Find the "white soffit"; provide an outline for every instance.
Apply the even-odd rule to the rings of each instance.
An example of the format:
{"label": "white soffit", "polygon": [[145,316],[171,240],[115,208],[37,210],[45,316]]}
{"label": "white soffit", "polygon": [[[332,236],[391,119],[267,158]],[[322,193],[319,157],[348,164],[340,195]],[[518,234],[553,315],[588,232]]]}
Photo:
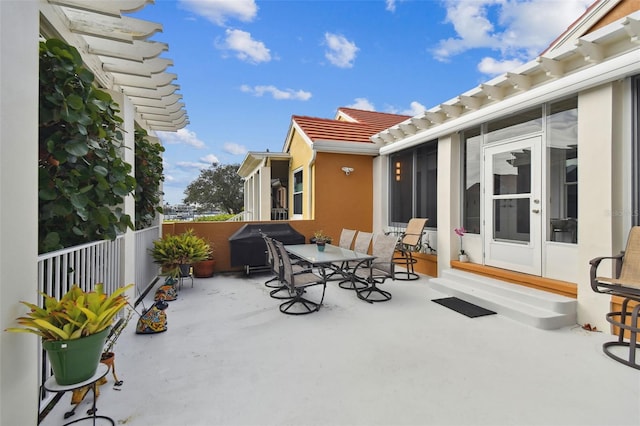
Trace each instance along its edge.
{"label": "white soffit", "polygon": [[178,102],[183,96],[175,92],[180,88],[174,82],[177,78],[176,74],[165,72],[173,63],[172,59],[160,58],[159,55],[168,50],[168,44],[146,40],[163,29],[161,24],[124,16],[122,14],[140,10],[154,0],[41,0],[40,10],[42,19],[41,30],[46,37],[56,37],[77,48],[86,65],[96,76],[96,81],[103,89],[120,91],[128,97],[135,107],[137,120],[141,126],[149,130],[176,131],[190,123],[183,103]]}
{"label": "white soffit", "polygon": [[384,145],[380,150],[380,154],[388,154],[443,135],[458,131],[504,114],[514,113],[534,102],[545,102],[559,96],[568,96],[567,90],[579,91],[640,72],[640,10],[624,18],[577,39],[574,44],[559,47],[512,71],[497,77],[397,125],[373,135],[370,140]]}

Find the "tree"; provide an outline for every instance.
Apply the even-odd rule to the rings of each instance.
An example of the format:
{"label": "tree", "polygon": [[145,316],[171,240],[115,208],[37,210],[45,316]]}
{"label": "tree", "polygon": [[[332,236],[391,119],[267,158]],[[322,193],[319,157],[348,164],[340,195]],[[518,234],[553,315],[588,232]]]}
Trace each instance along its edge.
{"label": "tree", "polygon": [[234,214],[240,213],[243,209],[244,200],[243,191],[243,180],[237,173],[240,164],[221,165],[214,163],[210,168],[201,171],[199,177],[189,184],[184,192],[187,197],[183,200],[187,204],[191,204],[195,203],[199,204],[205,208],[211,210],[218,208],[227,213]]}

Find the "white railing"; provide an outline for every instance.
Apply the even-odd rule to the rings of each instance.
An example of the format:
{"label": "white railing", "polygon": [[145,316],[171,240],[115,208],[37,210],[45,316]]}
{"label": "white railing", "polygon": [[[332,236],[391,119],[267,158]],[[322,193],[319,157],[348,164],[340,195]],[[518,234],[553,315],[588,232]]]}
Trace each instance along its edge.
{"label": "white railing", "polygon": [[236,222],[247,221],[251,221],[253,216],[251,211],[244,211],[228,219],[227,222]]}
{"label": "white railing", "polygon": [[[123,238],[119,237],[114,241],[99,241],[86,244],[44,254],[38,257],[38,291],[58,298],[62,297],[74,283],[86,291],[91,291],[96,283],[103,283],[105,293],[110,294],[122,285],[122,260]],[[40,343],[38,343],[40,374],[40,394],[42,407],[52,399],[53,395],[44,391],[42,384],[52,375],[50,365]],[[43,298],[39,302],[43,304]]]}
{"label": "white railing", "polygon": [[156,226],[135,232],[135,250],[136,268],[135,273],[136,295],[142,293],[156,277],[159,271],[159,265],[154,263],[149,251],[153,246],[153,241],[159,238],[159,226]]}

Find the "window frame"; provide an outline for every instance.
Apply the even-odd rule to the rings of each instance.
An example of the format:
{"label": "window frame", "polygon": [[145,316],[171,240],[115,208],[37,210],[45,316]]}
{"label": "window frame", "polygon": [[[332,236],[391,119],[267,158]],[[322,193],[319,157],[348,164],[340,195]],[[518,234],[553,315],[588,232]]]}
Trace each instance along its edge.
{"label": "window frame", "polygon": [[[292,214],[296,217],[302,217],[304,213],[304,177],[303,168],[301,167],[292,171]],[[300,191],[297,190],[297,175],[301,176],[300,177]],[[296,200],[299,196],[299,206],[297,205]]]}

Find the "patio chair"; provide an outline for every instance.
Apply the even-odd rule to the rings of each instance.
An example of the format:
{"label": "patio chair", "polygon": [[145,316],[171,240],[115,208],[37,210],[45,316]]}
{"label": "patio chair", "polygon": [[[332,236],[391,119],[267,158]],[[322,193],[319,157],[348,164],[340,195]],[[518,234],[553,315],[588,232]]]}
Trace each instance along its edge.
{"label": "patio chair", "polygon": [[261,235],[265,242],[267,249],[266,253],[267,255],[267,263],[271,271],[275,275],[264,283],[266,287],[274,289],[280,289],[282,286],[280,261],[279,261],[275,247],[272,242],[271,238],[262,232]]}
{"label": "patio chair", "polygon": [[[267,247],[269,263],[275,276],[269,280],[264,284],[268,287],[273,288],[269,293],[272,298],[282,300],[289,299],[293,296],[289,293],[288,287],[284,282],[282,261],[273,239],[265,235],[264,236]],[[309,268],[300,264],[292,262],[294,273],[298,273],[309,269]],[[277,279],[278,285],[273,285],[269,283]]]}
{"label": "patio chair", "polygon": [[414,272],[414,264],[418,262],[413,256],[413,252],[418,251],[421,245],[422,235],[428,219],[424,218],[412,218],[408,223],[404,233],[401,234],[396,250],[400,254],[394,257],[394,262],[405,269],[396,272],[396,279],[401,280],[415,280],[419,279],[418,274]]}
{"label": "patio chair", "polygon": [[[368,253],[370,244],[373,237],[373,233],[358,231],[353,248],[354,251],[361,253]],[[349,279],[350,280],[343,280],[338,283],[339,287],[345,289],[352,290],[365,287],[367,286],[357,281],[353,281]],[[340,266],[343,271],[348,271],[354,268],[356,264],[352,262],[351,263],[347,262],[346,264]]]}
{"label": "patio chair", "polygon": [[356,235],[356,230],[354,230],[343,228],[340,237],[339,243],[339,247],[347,249],[351,249],[351,247],[353,243],[354,238]]}
{"label": "patio chair", "polygon": [[[322,304],[324,298],[326,287],[326,279],[308,270],[295,273],[291,259],[282,242],[275,240],[274,241],[282,262],[283,272],[283,280],[288,289],[289,293],[292,295],[291,299],[281,304],[279,309],[282,313],[290,315],[302,315],[311,313],[319,310]],[[319,302],[314,302],[302,296],[307,293],[306,289],[317,285],[322,285],[322,294]]]}
{"label": "patio chair", "polygon": [[365,288],[356,289],[357,295],[361,299],[371,303],[376,302],[381,302],[390,300],[392,296],[390,292],[381,289],[377,286],[384,283],[389,278],[395,280],[395,270],[394,255],[399,238],[399,236],[379,234],[375,236],[373,243],[372,255],[377,257],[372,263],[362,262],[355,267],[353,273],[356,279],[367,284]]}
{"label": "patio chair", "polygon": [[[640,364],[636,359],[637,352],[640,348],[638,343],[640,303],[640,226],[633,226],[630,231],[625,251],[616,256],[595,258],[590,261],[590,280],[593,291],[623,298],[621,310],[607,313],[606,318],[609,323],[619,328],[618,340],[603,343],[603,349],[604,353],[615,360],[636,369],[640,369]],[[597,277],[597,270],[601,262],[606,259],[614,260],[614,278]],[[614,347],[628,347],[627,359],[613,352]],[[625,340],[625,335],[628,335],[628,340]]]}

